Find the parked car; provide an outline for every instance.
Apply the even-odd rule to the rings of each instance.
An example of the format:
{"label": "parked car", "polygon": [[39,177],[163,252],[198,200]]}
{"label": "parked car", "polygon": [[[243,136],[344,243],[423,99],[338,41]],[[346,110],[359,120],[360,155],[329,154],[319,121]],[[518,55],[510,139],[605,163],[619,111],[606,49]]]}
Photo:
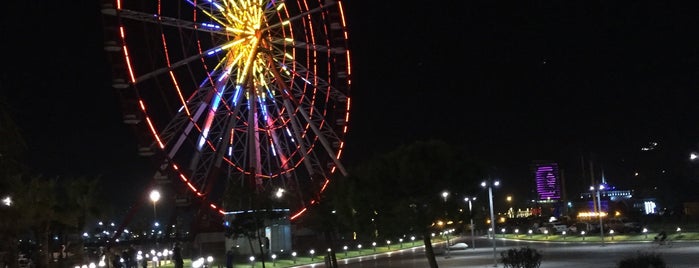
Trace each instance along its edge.
{"label": "parked car", "polygon": [[547,230],[550,234],[561,233],[568,230],[568,226],[565,224],[558,222],[549,222],[551,223],[546,223],[542,226],[538,228],[539,233],[543,233]]}
{"label": "parked car", "polygon": [[585,231],[586,233],[590,233],[594,231],[599,229],[598,225],[586,222],[576,222],[568,226],[568,232],[569,232],[573,234],[578,234],[582,231]]}
{"label": "parked car", "polygon": [[627,233],[640,233],[644,227],[638,222],[632,221],[626,218],[613,218],[608,220],[605,224],[605,228],[612,230],[616,232]]}
{"label": "parked car", "polygon": [[460,242],[450,246],[449,248],[452,250],[459,250],[468,248],[468,245],[466,243]]}

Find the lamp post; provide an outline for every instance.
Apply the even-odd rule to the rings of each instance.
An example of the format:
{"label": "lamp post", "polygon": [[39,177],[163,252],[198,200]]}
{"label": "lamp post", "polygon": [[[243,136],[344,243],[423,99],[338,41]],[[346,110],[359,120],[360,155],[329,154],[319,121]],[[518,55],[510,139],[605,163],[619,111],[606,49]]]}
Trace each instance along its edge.
{"label": "lamp post", "polygon": [[156,204],[159,200],[161,196],[159,191],[157,190],[152,190],[150,193],[149,197],[153,204],[154,217],[154,221],[157,222],[156,209]]}
{"label": "lamp post", "polygon": [[[598,210],[597,212],[599,220],[600,226],[600,233],[602,246],[604,246],[604,231],[602,215],[601,200],[601,193],[600,193],[604,188],[604,186],[600,184],[596,189],[594,186],[590,186],[590,190],[592,190],[596,191],[597,205]],[[593,203],[594,201],[594,196],[593,198]]]}
{"label": "lamp post", "polygon": [[493,248],[493,259],[494,263],[493,267],[497,267],[497,253],[495,241],[495,224],[493,204],[493,198],[492,187],[495,186],[499,186],[499,183],[500,184],[498,180],[493,181],[489,179],[488,181],[483,181],[481,184],[482,187],[487,187],[489,192],[490,217],[491,225],[491,229],[493,230],[493,234],[491,238],[491,240]]}
{"label": "lamp post", "polygon": [[446,252],[446,254],[445,258],[449,258],[450,256],[449,243],[450,245],[449,235],[447,231],[446,232],[448,222],[447,217],[448,215],[446,205],[447,197],[449,196],[449,192],[445,191],[441,194],[444,200],[444,212],[445,218],[444,229],[442,230],[445,230],[444,233],[446,235],[446,239],[447,239],[445,248]]}
{"label": "lamp post", "polygon": [[464,199],[467,203],[468,201],[469,209],[470,222],[471,236],[472,243],[471,245],[473,250],[475,250],[475,242],[474,227],[472,213],[472,201],[476,201],[476,197],[471,197],[473,198],[467,197]]}
{"label": "lamp post", "polygon": [[154,217],[153,230],[156,249],[157,247],[158,249],[159,245],[157,238],[157,230],[155,229],[158,225],[157,220],[156,208],[156,204],[159,200],[161,196],[159,191],[157,190],[152,190],[150,193],[149,197],[153,204],[153,211]]}

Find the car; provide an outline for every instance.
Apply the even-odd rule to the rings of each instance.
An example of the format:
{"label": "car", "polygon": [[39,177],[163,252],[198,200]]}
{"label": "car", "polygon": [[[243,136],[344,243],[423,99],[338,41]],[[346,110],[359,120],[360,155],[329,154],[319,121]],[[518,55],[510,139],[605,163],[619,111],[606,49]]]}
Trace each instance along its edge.
{"label": "car", "polygon": [[608,220],[605,224],[605,228],[619,232],[626,233],[640,233],[644,227],[638,222],[632,221],[628,219],[624,218],[615,218]]}
{"label": "car", "polygon": [[597,229],[600,229],[595,224],[586,222],[578,222],[571,224],[568,228],[568,232],[576,234],[578,234],[583,231],[587,233],[590,233]]}
{"label": "car", "polygon": [[538,228],[539,233],[545,233],[545,231],[547,231],[552,234],[559,233],[561,233],[567,230],[568,226],[562,223],[558,222],[552,222],[550,223],[546,223],[541,227]]}
{"label": "car", "polygon": [[454,250],[460,250],[468,248],[468,245],[466,243],[460,242],[459,243],[455,243],[455,244],[450,246],[449,249]]}

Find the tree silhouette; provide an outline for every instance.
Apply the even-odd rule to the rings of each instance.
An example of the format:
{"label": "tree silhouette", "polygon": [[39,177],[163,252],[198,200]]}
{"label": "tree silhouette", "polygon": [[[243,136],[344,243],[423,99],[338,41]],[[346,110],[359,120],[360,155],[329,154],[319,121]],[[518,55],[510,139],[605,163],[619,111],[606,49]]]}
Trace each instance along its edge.
{"label": "tree silhouette", "polygon": [[444,214],[448,211],[456,211],[455,207],[464,202],[453,198],[446,203],[441,195],[443,191],[463,194],[474,189],[483,177],[483,165],[467,158],[465,153],[459,151],[447,143],[436,140],[428,140],[402,146],[392,151],[370,159],[353,169],[350,176],[333,187],[336,191],[334,202],[338,209],[341,218],[340,222],[346,223],[348,228],[362,234],[364,239],[394,238],[413,233],[422,234],[426,247],[426,253],[431,267],[437,267],[430,239],[431,232],[436,231],[435,222],[439,219],[457,219],[456,213]]}

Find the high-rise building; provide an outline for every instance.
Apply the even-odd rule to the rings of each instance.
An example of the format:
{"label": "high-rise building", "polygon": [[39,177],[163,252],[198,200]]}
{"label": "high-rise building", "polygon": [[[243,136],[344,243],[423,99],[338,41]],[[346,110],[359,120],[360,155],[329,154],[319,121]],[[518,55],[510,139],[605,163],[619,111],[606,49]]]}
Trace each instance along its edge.
{"label": "high-rise building", "polygon": [[538,198],[541,201],[558,201],[561,197],[561,193],[560,176],[558,167],[557,163],[535,163],[534,165],[536,189]]}

